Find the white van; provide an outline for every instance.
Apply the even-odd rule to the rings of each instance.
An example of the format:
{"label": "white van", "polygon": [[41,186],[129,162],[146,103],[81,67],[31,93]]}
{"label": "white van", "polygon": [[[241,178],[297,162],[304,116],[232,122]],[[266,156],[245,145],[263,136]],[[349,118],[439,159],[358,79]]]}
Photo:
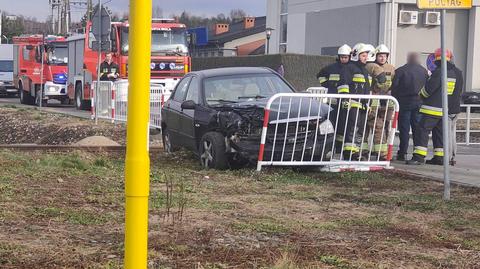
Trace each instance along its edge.
{"label": "white van", "polygon": [[13,44],[0,44],[0,94],[14,95],[18,92],[13,83]]}

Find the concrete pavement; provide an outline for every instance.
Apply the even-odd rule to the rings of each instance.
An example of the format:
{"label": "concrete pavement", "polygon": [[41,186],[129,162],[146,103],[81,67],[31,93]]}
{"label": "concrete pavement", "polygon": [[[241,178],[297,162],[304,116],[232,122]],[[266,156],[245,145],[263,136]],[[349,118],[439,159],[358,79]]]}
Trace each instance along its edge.
{"label": "concrete pavement", "polygon": [[[457,163],[454,167],[450,166],[450,178],[453,183],[471,186],[480,187],[480,146],[476,145],[476,146],[470,145],[472,146],[458,146],[458,150],[456,158]],[[435,180],[442,181],[444,180],[443,173],[443,166],[433,165],[406,165],[405,162],[392,161],[392,166],[397,170]],[[427,159],[432,158],[431,154]],[[432,147],[430,146],[430,152]],[[411,148],[409,152],[412,152]]]}
{"label": "concrete pavement", "polygon": [[[90,111],[78,110],[72,105],[63,105],[59,102],[55,100],[50,100],[47,107],[41,107],[42,111],[63,114],[73,116],[81,118],[90,119],[91,114]],[[35,108],[39,109],[41,108],[31,105],[25,105],[21,104],[18,97],[0,97],[0,106],[9,106],[13,105],[19,108]]]}

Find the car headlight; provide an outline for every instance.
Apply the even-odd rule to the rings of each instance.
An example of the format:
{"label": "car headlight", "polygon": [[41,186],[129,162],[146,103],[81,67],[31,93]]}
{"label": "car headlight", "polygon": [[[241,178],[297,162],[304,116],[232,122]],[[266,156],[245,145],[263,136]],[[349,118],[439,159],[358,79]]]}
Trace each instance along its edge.
{"label": "car headlight", "polygon": [[53,86],[49,86],[48,88],[48,92],[53,93],[51,92],[56,92],[57,90],[57,88]]}
{"label": "car headlight", "polygon": [[318,128],[320,135],[325,135],[336,132],[335,131],[333,125],[330,120],[327,119],[320,124]]}

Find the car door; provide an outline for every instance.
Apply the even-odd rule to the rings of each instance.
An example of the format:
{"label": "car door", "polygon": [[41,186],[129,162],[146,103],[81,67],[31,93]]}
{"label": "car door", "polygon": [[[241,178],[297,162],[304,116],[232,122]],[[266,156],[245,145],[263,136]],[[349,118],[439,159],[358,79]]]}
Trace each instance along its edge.
{"label": "car door", "polygon": [[[185,143],[184,146],[192,150],[196,150],[195,127],[194,119],[195,109],[184,109],[180,121],[180,131],[182,138]],[[189,84],[185,100],[186,101],[190,100],[195,102],[195,104],[199,104],[200,98],[200,89],[199,80],[197,76],[193,76]]]}
{"label": "car door", "polygon": [[167,127],[166,127],[170,135],[171,142],[176,145],[184,146],[184,141],[182,141],[180,132],[181,128],[181,119],[183,115],[183,112],[181,108],[181,103],[185,100],[186,94],[190,80],[191,80],[191,76],[186,76],[178,83],[171,97],[167,102],[164,109],[165,111],[165,117],[164,121]]}

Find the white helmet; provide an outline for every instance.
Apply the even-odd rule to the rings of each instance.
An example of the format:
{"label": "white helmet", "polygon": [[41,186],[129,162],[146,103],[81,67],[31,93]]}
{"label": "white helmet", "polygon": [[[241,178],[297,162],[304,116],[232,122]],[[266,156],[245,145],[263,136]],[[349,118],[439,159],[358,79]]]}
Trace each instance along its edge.
{"label": "white helmet", "polygon": [[359,56],[360,54],[365,52],[369,52],[369,49],[366,44],[363,43],[359,43],[355,45],[352,51],[351,61],[357,61],[359,60]]}
{"label": "white helmet", "polygon": [[390,50],[389,49],[386,45],[382,44],[380,45],[376,48],[376,54],[390,54]]}
{"label": "white helmet", "polygon": [[367,62],[375,62],[376,58],[376,50],[374,46],[370,44],[366,44],[366,46],[368,49],[369,50]]}
{"label": "white helmet", "polygon": [[338,53],[336,54],[341,55],[345,55],[350,56],[350,55],[352,51],[351,47],[346,44],[345,44],[340,47],[339,46]]}

